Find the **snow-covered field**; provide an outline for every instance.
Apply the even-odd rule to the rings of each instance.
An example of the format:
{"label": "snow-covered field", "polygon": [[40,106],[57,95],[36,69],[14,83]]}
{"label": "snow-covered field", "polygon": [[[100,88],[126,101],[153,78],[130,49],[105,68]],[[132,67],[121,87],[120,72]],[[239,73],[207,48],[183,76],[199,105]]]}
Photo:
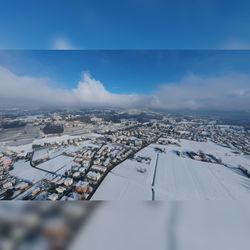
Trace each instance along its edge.
{"label": "snow-covered field", "polygon": [[[104,180],[91,199],[98,200],[149,200],[153,199],[160,200],[220,200],[237,199],[242,200],[249,199],[250,195],[250,179],[244,176],[237,168],[239,164],[246,165],[250,164],[250,159],[240,155],[236,155],[229,149],[215,144],[211,142],[197,142],[185,140],[180,140],[181,147],[174,145],[160,145],[152,144],[137,153],[138,155],[152,158],[150,164],[143,163],[139,163],[134,160],[127,160],[122,163],[113,169]],[[230,168],[221,165],[194,160],[186,156],[182,158],[172,151],[174,150],[185,151],[192,151],[196,152],[200,150],[208,154],[212,154],[230,166]],[[138,166],[142,166],[148,170],[144,174],[137,171]],[[165,149],[165,153],[157,153],[155,147]],[[154,173],[155,172],[155,181],[152,189],[152,185]],[[158,154],[158,163],[155,171],[157,155]]]}
{"label": "snow-covered field", "polygon": [[140,249],[149,250],[155,249],[160,250],[212,250],[210,249],[218,250],[225,249],[229,250],[242,249],[247,249],[249,244],[250,222],[249,212],[250,206],[250,202],[237,202],[231,201],[221,202],[217,201],[209,202],[204,201],[200,202],[170,201],[168,202],[156,202],[152,203],[144,202],[107,202],[101,203],[92,215],[87,223],[83,225],[81,230],[72,243],[69,249],[73,250],[83,248],[97,250],[105,249],[114,250],[118,249],[121,250],[136,250]]}
{"label": "snow-covered field", "polygon": [[[7,150],[11,150],[15,152],[21,152],[22,150],[26,152],[31,152],[32,150],[32,145],[35,144],[43,145],[45,143],[56,143],[54,142],[60,143],[69,139],[79,138],[79,136],[62,135],[60,136],[51,136],[39,139],[33,139],[32,142],[28,143],[21,143],[17,145],[13,146],[14,145],[11,146],[7,144],[4,142],[0,142],[0,148],[2,151]],[[94,133],[88,133],[83,135],[81,135],[85,138],[97,138],[101,136],[101,135]],[[80,143],[83,144],[87,146],[89,145],[93,145],[88,141],[90,140],[86,140]]]}
{"label": "snow-covered field", "polygon": [[34,139],[35,138],[41,138],[42,136],[41,132],[39,127],[33,127],[32,125],[28,124],[24,127],[18,128],[14,128],[4,129],[0,131],[0,143],[3,143],[10,146],[14,146],[31,143]]}
{"label": "snow-covered field", "polygon": [[14,165],[14,169],[10,171],[10,175],[16,176],[18,178],[33,182],[34,183],[43,179],[44,178],[48,179],[49,174],[41,170],[36,169],[30,166],[30,163],[23,160],[19,160],[21,161],[17,161]]}
{"label": "snow-covered field", "polygon": [[50,160],[36,166],[44,170],[52,172],[56,172],[60,170],[60,171],[62,170],[64,172],[69,169],[71,169],[71,167],[73,163],[73,158],[67,156],[61,155],[59,156],[54,158]]}
{"label": "snow-covered field", "polygon": [[50,173],[44,172],[47,171],[53,172],[58,175],[62,175],[66,172],[64,171],[71,169],[71,168],[73,164],[73,158],[62,155],[50,160],[38,165],[40,169],[36,169],[36,168],[30,166],[30,163],[23,160],[16,161],[13,167],[13,170],[10,171],[10,175],[16,176],[18,178],[33,182],[34,183],[39,181],[43,179],[49,179],[53,178],[54,174],[53,177]]}

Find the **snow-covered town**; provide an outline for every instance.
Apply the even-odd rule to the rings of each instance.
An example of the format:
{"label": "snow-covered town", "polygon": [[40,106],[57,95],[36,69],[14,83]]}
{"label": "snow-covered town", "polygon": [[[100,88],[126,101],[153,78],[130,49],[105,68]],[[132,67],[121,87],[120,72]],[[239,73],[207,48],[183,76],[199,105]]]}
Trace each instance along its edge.
{"label": "snow-covered town", "polygon": [[145,110],[110,110],[59,111],[34,114],[26,114],[22,113],[12,116],[7,113],[1,114],[0,147],[0,199],[7,200],[118,200],[197,200],[244,199],[250,196],[250,131],[248,127],[242,125],[226,124],[220,120],[203,118],[191,116],[178,116]]}

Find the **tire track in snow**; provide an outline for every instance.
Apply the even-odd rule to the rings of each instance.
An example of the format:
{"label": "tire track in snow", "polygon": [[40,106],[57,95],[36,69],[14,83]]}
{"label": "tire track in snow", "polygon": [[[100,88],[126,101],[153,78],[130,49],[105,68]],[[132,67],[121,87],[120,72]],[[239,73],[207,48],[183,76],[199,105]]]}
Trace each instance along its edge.
{"label": "tire track in snow", "polygon": [[229,196],[231,198],[234,200],[235,200],[235,198],[233,194],[232,193],[221,180],[214,172],[214,170],[212,170],[211,166],[208,166],[208,168],[211,173],[215,178],[218,182],[223,188]]}
{"label": "tire track in snow", "polygon": [[197,192],[199,198],[203,198],[202,197],[201,191],[199,187],[200,185],[198,183],[197,177],[194,173],[192,168],[192,171],[191,168],[188,168],[187,164],[184,164],[185,167],[184,167],[186,171],[192,180],[193,183]]}

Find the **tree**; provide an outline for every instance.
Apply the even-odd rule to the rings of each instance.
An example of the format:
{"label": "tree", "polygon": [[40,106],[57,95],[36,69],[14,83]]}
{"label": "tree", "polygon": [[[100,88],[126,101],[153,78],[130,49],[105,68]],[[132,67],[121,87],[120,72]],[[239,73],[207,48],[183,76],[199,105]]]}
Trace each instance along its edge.
{"label": "tree", "polygon": [[4,194],[4,199],[9,200],[12,196],[14,193],[12,189],[8,189]]}

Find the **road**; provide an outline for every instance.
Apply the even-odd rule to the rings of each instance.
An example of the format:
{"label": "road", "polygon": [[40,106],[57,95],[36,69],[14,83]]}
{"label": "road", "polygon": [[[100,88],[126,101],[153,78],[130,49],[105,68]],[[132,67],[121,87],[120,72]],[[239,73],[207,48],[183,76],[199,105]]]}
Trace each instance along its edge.
{"label": "road", "polygon": [[153,177],[151,186],[152,192],[152,200],[155,200],[155,192],[154,188],[155,184],[156,174],[158,165],[159,153],[157,153],[157,156],[155,166]]}
{"label": "road", "polygon": [[151,144],[156,142],[160,137],[160,136],[155,139],[155,140],[150,142],[146,144],[141,148],[132,153],[126,158],[119,162],[115,164],[110,168],[109,168],[107,172],[105,172],[95,187],[92,193],[89,195],[88,200],[90,200],[102,182],[105,178],[110,172],[114,168],[118,165],[120,164],[131,157],[132,156],[133,156],[140,151]]}

